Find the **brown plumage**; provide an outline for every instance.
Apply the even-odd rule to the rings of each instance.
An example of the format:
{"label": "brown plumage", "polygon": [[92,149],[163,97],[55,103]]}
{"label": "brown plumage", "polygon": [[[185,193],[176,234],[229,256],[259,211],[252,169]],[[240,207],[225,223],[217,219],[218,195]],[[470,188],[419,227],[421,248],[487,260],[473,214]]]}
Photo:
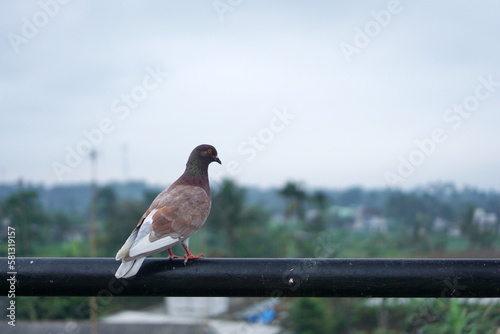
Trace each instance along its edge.
{"label": "brown plumage", "polygon": [[167,189],[163,191],[156,197],[116,256],[117,261],[121,259],[122,263],[115,274],[117,278],[125,278],[134,276],[140,268],[146,256],[168,249],[170,258],[179,257],[172,254],[171,247],[181,242],[186,251],[185,260],[198,258],[203,255],[193,256],[188,247],[189,237],[195,233],[205,222],[211,207],[211,201],[208,174],[208,165],[214,161],[220,163],[216,149],[210,145],[200,145],[193,150],[187,162],[185,172]]}

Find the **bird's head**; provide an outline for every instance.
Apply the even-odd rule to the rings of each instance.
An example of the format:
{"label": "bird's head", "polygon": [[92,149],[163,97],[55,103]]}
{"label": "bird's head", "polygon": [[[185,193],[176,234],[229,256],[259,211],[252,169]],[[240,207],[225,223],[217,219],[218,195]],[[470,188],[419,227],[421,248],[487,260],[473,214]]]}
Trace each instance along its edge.
{"label": "bird's head", "polygon": [[218,157],[217,150],[212,145],[208,145],[204,144],[196,147],[191,154],[191,155],[189,160],[194,159],[203,162],[207,165],[214,161],[220,164],[222,164],[220,159]]}

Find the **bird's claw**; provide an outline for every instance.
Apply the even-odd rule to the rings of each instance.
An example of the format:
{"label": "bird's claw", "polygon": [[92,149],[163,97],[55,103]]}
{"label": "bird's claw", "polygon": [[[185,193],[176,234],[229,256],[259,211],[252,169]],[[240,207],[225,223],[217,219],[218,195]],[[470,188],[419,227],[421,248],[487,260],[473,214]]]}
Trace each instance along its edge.
{"label": "bird's claw", "polygon": [[184,257],[185,258],[184,263],[184,265],[186,265],[189,259],[197,259],[201,257],[205,257],[204,256],[203,254],[196,255],[196,256],[192,254],[188,255],[187,253]]}
{"label": "bird's claw", "polygon": [[169,256],[167,257],[171,260],[174,260],[176,258],[183,258],[182,256],[178,256],[174,254],[170,248],[168,250]]}

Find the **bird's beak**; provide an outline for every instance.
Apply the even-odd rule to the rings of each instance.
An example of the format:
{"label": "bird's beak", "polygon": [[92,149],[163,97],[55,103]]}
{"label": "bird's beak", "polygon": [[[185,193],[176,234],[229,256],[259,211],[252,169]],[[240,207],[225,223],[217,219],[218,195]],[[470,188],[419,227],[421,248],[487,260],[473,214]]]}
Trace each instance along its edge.
{"label": "bird's beak", "polygon": [[217,157],[219,156],[215,156],[214,161],[220,164],[222,164],[221,160]]}

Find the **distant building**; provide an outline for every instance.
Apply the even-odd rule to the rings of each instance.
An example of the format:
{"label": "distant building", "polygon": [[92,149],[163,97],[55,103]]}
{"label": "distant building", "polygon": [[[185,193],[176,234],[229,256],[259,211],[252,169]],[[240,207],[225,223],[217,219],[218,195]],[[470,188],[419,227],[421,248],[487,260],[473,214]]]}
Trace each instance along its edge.
{"label": "distant building", "polygon": [[[275,316],[269,317],[267,311],[272,310],[279,299],[270,299],[252,306],[235,314],[231,314],[230,305],[230,298],[224,297],[165,297],[166,314],[163,307],[150,308],[143,311],[124,311],[99,319],[99,332],[112,333],[118,333],[122,334],[129,333],[128,328],[133,328],[136,333],[145,333],[152,334],[161,333],[192,334],[203,333],[220,334],[241,333],[264,334],[277,334],[283,331],[279,325],[268,324]],[[137,330],[137,328],[146,325],[150,327],[143,330]],[[233,307],[235,301],[233,297]]]}
{"label": "distant building", "polygon": [[355,213],[355,209],[351,207],[347,206],[342,206],[334,205],[326,209],[324,213],[324,218],[327,223],[327,226],[331,228],[337,228],[350,229],[354,220]]}
{"label": "distant building", "polygon": [[229,298],[225,297],[167,297],[165,300],[166,311],[167,315],[176,316],[186,316],[203,317],[216,316],[227,312],[229,308]]}
{"label": "distant building", "polygon": [[482,208],[477,208],[474,210],[473,217],[473,223],[479,227],[479,230],[483,231],[493,229],[491,230],[498,231],[498,218],[496,214],[496,213],[491,212],[487,212]]}
{"label": "distant building", "polygon": [[433,222],[432,226],[434,231],[441,232],[447,232],[450,227],[450,222],[440,217],[436,217]]}
{"label": "distant building", "polygon": [[351,207],[345,206],[340,206],[336,205],[327,209],[327,212],[326,212],[328,216],[333,216],[337,217],[341,219],[354,219],[355,215],[355,209]]}
{"label": "distant building", "polygon": [[356,209],[355,213],[355,217],[353,225],[353,230],[358,231],[374,232],[385,233],[388,231],[388,221],[382,214],[379,210],[374,209],[366,207],[361,206]]}
{"label": "distant building", "polygon": [[449,221],[445,219],[440,217],[436,217],[433,222],[432,227],[434,231],[439,232],[445,233],[452,237],[457,237],[461,235],[460,229],[456,226],[455,226]]}

